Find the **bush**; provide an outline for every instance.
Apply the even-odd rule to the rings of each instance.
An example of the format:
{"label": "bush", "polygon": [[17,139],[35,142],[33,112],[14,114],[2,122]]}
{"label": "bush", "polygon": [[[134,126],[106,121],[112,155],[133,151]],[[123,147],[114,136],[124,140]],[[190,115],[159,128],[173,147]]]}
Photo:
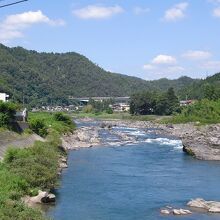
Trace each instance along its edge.
{"label": "bush", "polygon": [[90,104],[86,105],[83,109],[83,112],[86,113],[92,113],[94,109],[92,105]]}
{"label": "bush", "polygon": [[0,127],[4,127],[9,125],[10,120],[9,116],[5,113],[0,112]]}
{"label": "bush", "polygon": [[72,124],[72,121],[70,117],[60,112],[58,112],[54,114],[54,117],[56,121],[61,121],[67,124]]}
{"label": "bush", "polygon": [[199,101],[194,104],[182,108],[181,113],[174,116],[169,122],[174,123],[180,123],[195,122],[199,122],[203,124],[209,124],[216,123],[220,123],[220,100],[216,101],[213,101],[205,99],[200,101]]}
{"label": "bush", "polygon": [[113,112],[112,108],[108,108],[106,111],[107,114],[113,114]]}
{"label": "bush", "polygon": [[0,100],[0,127],[8,127],[10,123],[14,118],[16,111],[17,106],[13,103],[7,102],[1,102]]}
{"label": "bush", "polygon": [[46,125],[45,124],[43,120],[39,119],[34,119],[30,121],[29,124],[31,130],[37,134],[43,137],[46,137],[47,133],[48,134]]}
{"label": "bush", "polygon": [[14,174],[20,177],[27,182],[30,187],[33,188],[49,189],[54,187],[54,183],[55,183],[57,179],[58,159],[59,156],[58,147],[51,146],[49,142],[43,143],[45,142],[36,142],[32,148],[22,149],[12,149],[14,148],[8,150],[5,157],[4,162],[7,168]]}

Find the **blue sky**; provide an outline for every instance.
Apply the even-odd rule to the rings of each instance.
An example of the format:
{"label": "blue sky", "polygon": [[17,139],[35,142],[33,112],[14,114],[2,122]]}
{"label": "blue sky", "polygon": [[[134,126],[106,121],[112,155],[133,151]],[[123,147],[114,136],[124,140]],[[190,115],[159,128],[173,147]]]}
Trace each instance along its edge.
{"label": "blue sky", "polygon": [[[62,0],[57,1],[33,0],[29,0],[28,2],[13,6],[1,9],[0,20],[0,42],[10,46],[22,46],[28,49],[47,52],[65,52],[73,51],[78,52],[86,56],[95,63],[107,70],[124,74],[140,77],[147,80],[151,80],[165,77],[173,79],[185,75],[195,78],[200,77],[205,77],[220,71],[220,45],[219,41],[220,31],[220,0],[190,0],[186,1],[168,0],[82,0]],[[1,4],[9,2],[11,0],[5,0]]]}

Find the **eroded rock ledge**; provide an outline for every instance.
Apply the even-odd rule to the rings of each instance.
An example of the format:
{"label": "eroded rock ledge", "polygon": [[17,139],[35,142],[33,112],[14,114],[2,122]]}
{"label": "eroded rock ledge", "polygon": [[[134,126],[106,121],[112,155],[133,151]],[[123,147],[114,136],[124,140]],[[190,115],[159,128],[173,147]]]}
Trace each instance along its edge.
{"label": "eroded rock ledge", "polygon": [[211,160],[216,161],[220,160],[220,124],[201,126],[197,126],[192,123],[187,124],[173,125],[173,128],[163,128],[166,133],[177,137],[181,139],[183,144],[183,151],[196,158],[202,160]]}

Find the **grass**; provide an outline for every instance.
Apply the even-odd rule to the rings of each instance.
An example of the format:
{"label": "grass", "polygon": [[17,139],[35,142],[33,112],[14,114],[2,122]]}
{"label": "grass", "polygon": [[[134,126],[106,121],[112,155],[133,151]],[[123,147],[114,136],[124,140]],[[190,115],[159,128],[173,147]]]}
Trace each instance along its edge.
{"label": "grass", "polygon": [[70,124],[66,123],[62,121],[59,121],[55,119],[55,114],[53,113],[43,112],[31,113],[33,112],[29,113],[29,121],[36,120],[42,120],[45,124],[47,129],[53,130],[61,134],[65,133],[70,132],[74,129],[75,129],[75,124],[73,122]]}
{"label": "grass", "polygon": [[[52,190],[58,183],[58,177],[57,173],[59,165],[58,162],[60,156],[66,154],[60,148],[61,143],[60,136],[63,132],[69,132],[74,129],[74,125],[70,123],[70,118],[67,122],[61,121],[57,121],[53,114],[45,113],[30,113],[30,120],[43,120],[48,131],[48,134],[46,138],[47,142],[35,142],[33,147],[21,149],[13,148],[8,149],[3,161],[0,164],[0,219],[5,220],[9,220],[13,219],[20,220],[46,220],[42,212],[36,209],[29,208],[21,202],[21,198],[25,195],[35,196],[39,189],[44,190]],[[60,119],[67,119],[66,116]]]}

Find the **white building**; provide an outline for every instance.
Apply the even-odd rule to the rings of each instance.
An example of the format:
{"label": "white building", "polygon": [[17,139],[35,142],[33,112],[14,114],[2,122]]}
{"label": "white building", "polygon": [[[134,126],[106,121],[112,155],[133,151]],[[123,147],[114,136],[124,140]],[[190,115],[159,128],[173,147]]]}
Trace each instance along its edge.
{"label": "white building", "polygon": [[10,96],[5,93],[0,93],[0,101],[7,102],[9,98],[9,97]]}

